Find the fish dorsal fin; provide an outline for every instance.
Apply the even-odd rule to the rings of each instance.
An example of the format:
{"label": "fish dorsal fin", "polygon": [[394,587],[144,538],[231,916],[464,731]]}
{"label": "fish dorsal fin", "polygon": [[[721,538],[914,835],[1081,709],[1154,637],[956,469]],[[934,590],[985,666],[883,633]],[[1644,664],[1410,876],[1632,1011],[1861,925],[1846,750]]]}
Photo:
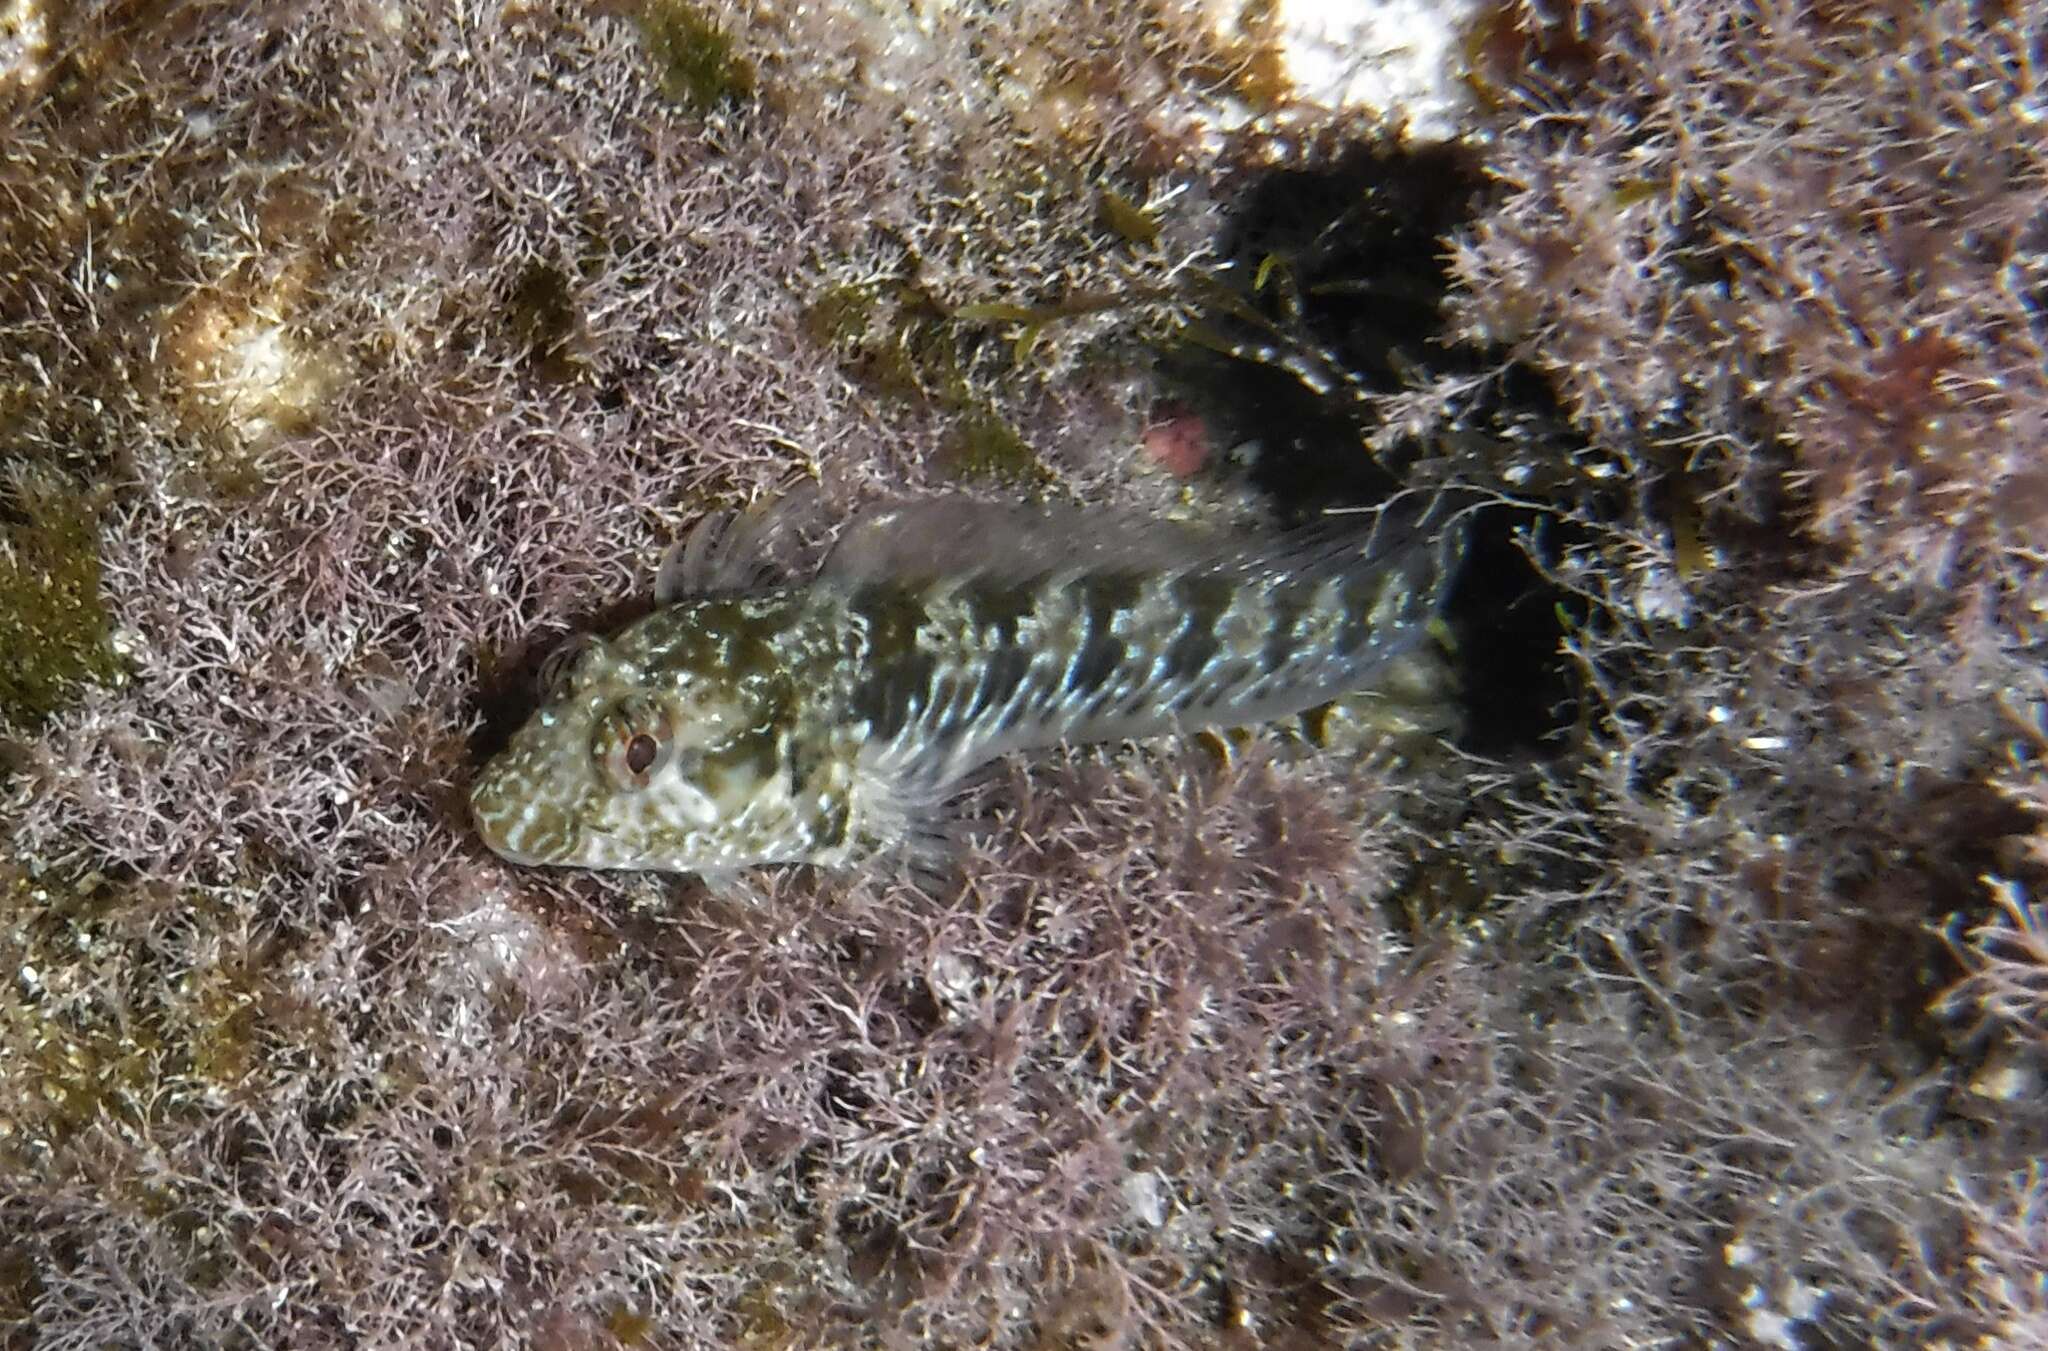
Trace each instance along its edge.
{"label": "fish dorsal fin", "polygon": [[1245,550],[1244,537],[1223,530],[1102,509],[1056,504],[1034,505],[987,503],[957,495],[880,505],[861,514],[842,533],[823,566],[821,577],[843,583],[981,577],[1021,583],[1054,574],[1112,570],[1181,571],[1220,564]]}
{"label": "fish dorsal fin", "polygon": [[803,484],[771,502],[757,503],[737,512],[713,512],[704,516],[669,548],[658,566],[655,581],[655,602],[666,605],[690,596],[754,590],[797,574],[805,535],[816,531],[820,497],[813,485]]}
{"label": "fish dorsal fin", "polygon": [[1431,524],[1439,509],[1410,502],[1388,509],[1331,516],[1287,532],[1163,520],[1130,512],[1056,504],[989,503],[957,495],[878,505],[860,514],[842,532],[821,568],[821,578],[846,583],[979,577],[1017,583],[1057,575],[1122,570],[1184,575],[1272,570],[1303,576],[1323,576],[1373,567],[1381,560],[1410,550],[1420,538],[1442,528]]}

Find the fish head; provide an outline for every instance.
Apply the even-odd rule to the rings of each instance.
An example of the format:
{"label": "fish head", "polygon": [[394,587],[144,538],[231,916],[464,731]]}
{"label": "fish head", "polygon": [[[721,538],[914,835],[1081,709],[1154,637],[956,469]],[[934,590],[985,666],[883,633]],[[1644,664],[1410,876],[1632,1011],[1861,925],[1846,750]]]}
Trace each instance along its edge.
{"label": "fish head", "polygon": [[775,691],[710,659],[648,661],[623,634],[620,639],[578,638],[551,657],[542,675],[543,701],[506,747],[483,767],[471,790],[471,814],[479,835],[493,852],[517,864],[688,872],[720,871],[759,860],[762,801],[775,798],[779,784]]}

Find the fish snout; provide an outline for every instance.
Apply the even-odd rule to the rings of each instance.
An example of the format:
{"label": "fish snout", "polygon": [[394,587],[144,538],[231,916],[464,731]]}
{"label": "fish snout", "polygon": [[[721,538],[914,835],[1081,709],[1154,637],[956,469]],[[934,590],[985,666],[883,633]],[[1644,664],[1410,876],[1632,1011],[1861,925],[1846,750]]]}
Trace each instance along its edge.
{"label": "fish snout", "polygon": [[470,800],[471,821],[480,839],[494,853],[512,863],[529,864],[541,861],[526,845],[527,828],[532,818],[532,812],[520,803],[505,775],[487,766],[472,785]]}

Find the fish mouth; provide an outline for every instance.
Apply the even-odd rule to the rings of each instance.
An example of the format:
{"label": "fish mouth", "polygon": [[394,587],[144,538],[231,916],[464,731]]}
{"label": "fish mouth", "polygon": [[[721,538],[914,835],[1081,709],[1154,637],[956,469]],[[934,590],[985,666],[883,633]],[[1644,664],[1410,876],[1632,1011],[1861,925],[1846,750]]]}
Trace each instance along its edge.
{"label": "fish mouth", "polygon": [[613,833],[588,820],[564,819],[556,809],[538,810],[520,794],[488,774],[476,781],[470,796],[470,818],[477,837],[493,854],[514,865],[599,869],[632,865],[618,862]]}
{"label": "fish mouth", "polygon": [[515,847],[504,830],[504,819],[479,810],[472,804],[472,824],[479,838],[492,853],[510,863],[521,865],[533,865],[542,861],[538,858]]}
{"label": "fish mouth", "polygon": [[521,866],[539,866],[550,862],[535,855],[524,852],[512,847],[500,837],[479,826],[479,836],[494,855],[508,863]]}

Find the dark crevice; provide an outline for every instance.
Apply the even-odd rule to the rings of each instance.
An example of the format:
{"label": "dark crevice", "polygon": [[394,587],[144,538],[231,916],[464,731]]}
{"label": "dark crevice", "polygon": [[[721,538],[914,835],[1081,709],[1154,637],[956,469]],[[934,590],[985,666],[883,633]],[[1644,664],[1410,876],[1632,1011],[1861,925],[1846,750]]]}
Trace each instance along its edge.
{"label": "dark crevice", "polygon": [[[1161,373],[1180,401],[1200,418],[1212,444],[1233,449],[1211,472],[1247,479],[1287,523],[1297,523],[1327,507],[1375,504],[1409,481],[1415,461],[1455,457],[1436,444],[1403,445],[1376,455],[1374,396],[1401,393],[1432,377],[1482,374],[1502,367],[1502,354],[1459,344],[1448,331],[1443,304],[1451,289],[1447,241],[1483,204],[1486,187],[1469,154],[1453,147],[1404,152],[1361,146],[1324,167],[1278,169],[1243,182],[1220,248],[1227,260],[1181,346],[1165,358]],[[1572,675],[1559,654],[1566,597],[1531,564],[1519,535],[1538,523],[1538,512],[1498,508],[1468,517],[1469,547],[1446,606],[1466,708],[1462,744],[1481,755],[1509,754],[1554,743],[1577,719]],[[1561,459],[1578,445],[1542,376],[1510,364],[1474,394],[1453,430],[1499,448],[1541,445]],[[1532,537],[1553,552],[1570,527],[1545,521]]]}

